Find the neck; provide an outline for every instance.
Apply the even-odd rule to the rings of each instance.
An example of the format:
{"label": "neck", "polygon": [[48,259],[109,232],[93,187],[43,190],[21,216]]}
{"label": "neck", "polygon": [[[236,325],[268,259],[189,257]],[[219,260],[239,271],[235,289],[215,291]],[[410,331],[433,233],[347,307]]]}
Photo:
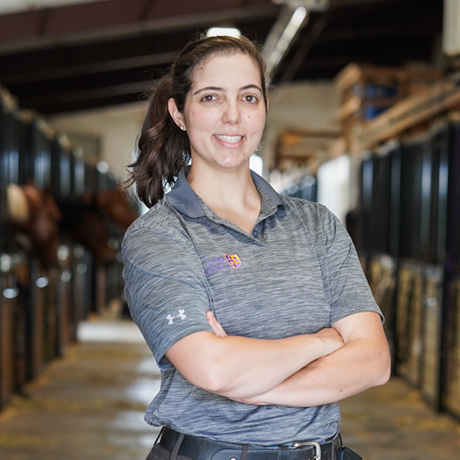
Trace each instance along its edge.
{"label": "neck", "polygon": [[261,202],[261,198],[252,179],[249,167],[240,170],[228,171],[223,171],[207,170],[203,168],[193,168],[193,162],[188,175],[188,180],[192,188],[195,192],[206,204],[211,209],[220,217],[230,221],[249,233],[258,217],[260,210]]}

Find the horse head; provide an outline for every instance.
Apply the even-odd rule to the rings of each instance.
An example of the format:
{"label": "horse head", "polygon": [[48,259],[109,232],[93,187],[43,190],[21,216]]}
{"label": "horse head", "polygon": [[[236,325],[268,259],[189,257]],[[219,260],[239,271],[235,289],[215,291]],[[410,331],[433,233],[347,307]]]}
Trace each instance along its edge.
{"label": "horse head", "polygon": [[57,251],[60,242],[59,233],[59,222],[62,216],[56,203],[53,198],[49,189],[42,190],[30,184],[20,186],[11,183],[7,187],[8,209],[8,219],[16,241],[26,250],[32,252],[46,269],[51,268],[57,261]]}

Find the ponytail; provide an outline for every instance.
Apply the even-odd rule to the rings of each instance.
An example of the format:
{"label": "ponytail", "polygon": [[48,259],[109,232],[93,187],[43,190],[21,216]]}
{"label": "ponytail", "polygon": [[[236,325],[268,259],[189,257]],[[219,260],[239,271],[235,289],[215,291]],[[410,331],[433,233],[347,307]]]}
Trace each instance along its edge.
{"label": "ponytail", "polygon": [[151,207],[164,196],[164,186],[172,186],[181,168],[189,163],[190,151],[188,137],[173,121],[168,110],[168,101],[171,96],[172,77],[169,73],[156,84],[149,99],[149,103],[147,113],[137,141],[138,157],[130,166],[130,176],[127,182],[127,186],[136,184],[138,197],[147,207]]}

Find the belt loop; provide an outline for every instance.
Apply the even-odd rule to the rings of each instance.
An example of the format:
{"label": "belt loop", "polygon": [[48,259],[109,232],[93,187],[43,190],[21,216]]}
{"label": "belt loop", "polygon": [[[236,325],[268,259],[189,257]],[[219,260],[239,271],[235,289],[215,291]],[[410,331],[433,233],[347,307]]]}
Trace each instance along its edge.
{"label": "belt loop", "polygon": [[156,439],[155,438],[154,447],[157,444],[164,431],[164,427],[162,427]]}
{"label": "belt loop", "polygon": [[170,460],[177,460],[178,453],[181,446],[183,440],[185,436],[183,433],[179,433],[179,435],[173,450],[171,453]]}
{"label": "belt loop", "polygon": [[332,440],[331,451],[331,459],[334,460],[337,458],[337,455],[340,448],[343,444],[342,439],[340,431],[337,436]]}
{"label": "belt loop", "polygon": [[242,451],[240,460],[245,460],[247,459],[248,449],[248,444],[244,444],[242,447]]}
{"label": "belt loop", "polygon": [[285,446],[279,446],[278,449],[278,455],[277,460],[289,460],[289,447]]}

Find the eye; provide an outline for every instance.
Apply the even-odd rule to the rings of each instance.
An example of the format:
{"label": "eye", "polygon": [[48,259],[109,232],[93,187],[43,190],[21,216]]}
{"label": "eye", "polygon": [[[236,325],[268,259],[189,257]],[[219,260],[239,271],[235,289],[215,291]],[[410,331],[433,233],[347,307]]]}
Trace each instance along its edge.
{"label": "eye", "polygon": [[252,95],[246,95],[245,97],[244,95],[244,100],[247,102],[253,103],[258,101],[258,98],[256,96]]}
{"label": "eye", "polygon": [[217,98],[213,95],[207,95],[202,98],[202,101],[209,102],[210,102],[216,99]]}

